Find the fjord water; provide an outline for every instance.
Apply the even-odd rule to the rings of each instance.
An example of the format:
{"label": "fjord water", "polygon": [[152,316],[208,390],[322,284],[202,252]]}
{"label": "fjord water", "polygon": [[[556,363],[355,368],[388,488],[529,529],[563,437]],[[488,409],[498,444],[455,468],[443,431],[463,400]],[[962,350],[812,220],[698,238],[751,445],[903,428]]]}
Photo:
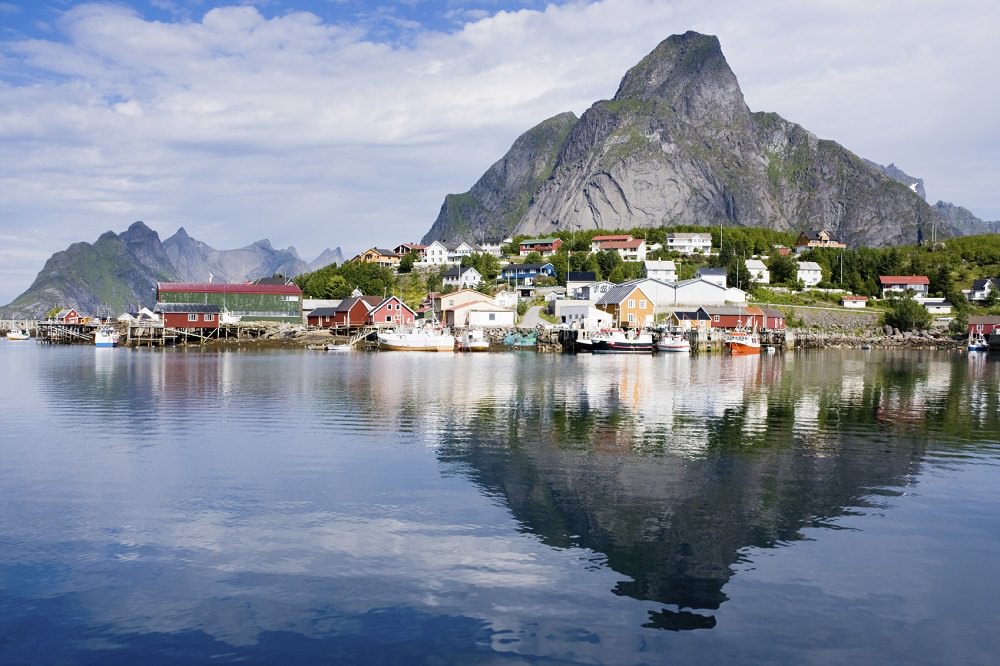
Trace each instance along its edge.
{"label": "fjord water", "polygon": [[0,664],[719,664],[994,664],[1000,651],[1000,358],[946,352],[832,351],[751,357],[662,355],[651,357],[473,354],[151,351],[2,343],[0,463]]}

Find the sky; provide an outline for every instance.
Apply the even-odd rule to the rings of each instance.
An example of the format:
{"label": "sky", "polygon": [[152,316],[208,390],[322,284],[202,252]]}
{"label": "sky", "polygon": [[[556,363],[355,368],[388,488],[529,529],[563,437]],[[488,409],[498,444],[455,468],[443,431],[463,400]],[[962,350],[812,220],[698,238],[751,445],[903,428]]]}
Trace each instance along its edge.
{"label": "sky", "polygon": [[28,288],[51,254],[142,220],[164,240],[181,228],[218,250],[241,248],[264,238],[311,261],[325,248],[341,247],[347,259],[367,249],[417,241],[429,230],[447,193],[466,192],[526,129],[565,110],[581,114],[597,100],[612,98],[624,73],[669,35],[693,30],[717,36],[752,111],[772,111],[879,164],[892,164],[925,181],[928,199],[962,205],[984,220],[1000,220],[1000,13],[992,1],[786,0],[400,0],[134,0],[98,3],[69,0],[0,0],[0,303],[7,303]]}

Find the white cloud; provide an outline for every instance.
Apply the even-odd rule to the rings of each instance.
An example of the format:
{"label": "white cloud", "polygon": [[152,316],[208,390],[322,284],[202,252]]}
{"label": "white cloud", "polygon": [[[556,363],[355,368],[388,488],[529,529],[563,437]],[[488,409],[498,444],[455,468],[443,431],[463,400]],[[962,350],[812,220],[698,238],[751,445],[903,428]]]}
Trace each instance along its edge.
{"label": "white cloud", "polygon": [[[469,22],[449,34],[418,30],[410,24],[405,42],[378,43],[358,25],[328,23],[305,11],[267,18],[252,6],[221,7],[174,22],[151,21],[122,5],[77,5],[58,20],[57,39],[6,41],[0,50],[0,234],[31,229],[48,254],[142,218],[165,238],[183,224],[193,236],[223,250],[267,237],[277,246],[294,245],[309,259],[327,246],[342,246],[346,253],[420,238],[428,230],[446,193],[465,191],[522,131],[563,110],[583,111],[595,100],[612,96],[623,73],[667,36],[690,29],[718,35],[752,109],[774,111],[873,160],[895,164],[926,181],[930,197],[954,201],[989,219],[1000,219],[1000,195],[996,194],[998,137],[994,116],[1000,47],[994,38],[1000,20],[987,4],[963,0],[940,6],[928,2],[906,12],[887,2],[762,3],[631,0],[606,0],[466,17]],[[0,284],[0,302],[7,302],[28,285],[43,263],[18,262],[22,273]],[[0,264],[16,261],[6,244],[0,248]]]}

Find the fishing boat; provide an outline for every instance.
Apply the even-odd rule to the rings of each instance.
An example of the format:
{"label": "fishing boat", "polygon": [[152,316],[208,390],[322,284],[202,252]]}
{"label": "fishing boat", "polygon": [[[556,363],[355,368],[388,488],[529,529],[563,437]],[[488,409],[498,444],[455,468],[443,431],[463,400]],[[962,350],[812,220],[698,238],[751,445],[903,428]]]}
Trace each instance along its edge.
{"label": "fishing boat", "polygon": [[30,340],[30,334],[28,330],[23,328],[8,331],[6,335],[6,339],[14,341],[17,340]]}
{"label": "fishing boat", "polygon": [[95,331],[94,346],[100,348],[117,346],[119,339],[119,333],[111,326],[102,326]]}
{"label": "fishing boat", "polygon": [[332,343],[326,345],[325,348],[326,351],[339,352],[349,352],[354,350],[354,345],[349,343],[334,344]]}
{"label": "fishing boat", "polygon": [[738,355],[761,354],[761,345],[760,338],[756,331],[749,329],[745,326],[741,324],[724,338],[723,345],[734,355]]}
{"label": "fishing boat", "polygon": [[576,331],[576,337],[574,341],[574,353],[589,353],[593,351],[592,344],[592,340],[594,333],[588,330],[583,329]]}
{"label": "fishing boat", "polygon": [[989,349],[988,341],[984,335],[980,333],[973,334],[970,334],[967,344],[967,349],[969,352],[988,351]]}
{"label": "fishing boat", "polygon": [[648,332],[636,331],[625,331],[619,329],[592,336],[592,348],[594,354],[619,353],[652,353],[655,347],[652,334]]}
{"label": "fishing boat", "polygon": [[457,348],[461,351],[468,351],[472,352],[485,351],[489,350],[490,343],[483,330],[475,328],[465,330],[459,338],[457,344]]}
{"label": "fishing boat", "polygon": [[396,351],[454,351],[456,342],[455,336],[447,333],[442,329],[429,327],[421,328],[407,328],[377,333],[378,346],[379,350]]}
{"label": "fishing boat", "polygon": [[674,353],[678,352],[682,353],[686,352],[690,352],[691,348],[689,340],[680,334],[672,334],[674,335],[663,334],[657,342],[656,347],[657,352],[669,352]]}

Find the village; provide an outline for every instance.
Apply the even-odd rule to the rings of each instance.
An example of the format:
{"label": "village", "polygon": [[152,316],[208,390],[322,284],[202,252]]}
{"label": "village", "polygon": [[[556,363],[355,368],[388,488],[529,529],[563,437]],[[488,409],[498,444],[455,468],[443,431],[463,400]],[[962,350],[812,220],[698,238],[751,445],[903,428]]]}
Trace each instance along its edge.
{"label": "village", "polygon": [[[522,239],[516,243],[517,258],[502,253],[516,244],[510,239],[447,246],[437,241],[425,246],[405,242],[392,249],[370,248],[349,261],[397,272],[407,256],[413,264],[407,270],[441,270],[442,291],[429,293],[416,308],[396,293],[366,294],[358,290],[341,299],[311,298],[292,278],[268,277],[244,284],[158,282],[153,306],[113,317],[93,317],[67,306],[43,321],[0,323],[11,340],[35,336],[43,342],[141,346],[226,343],[293,339],[312,348],[344,349],[371,346],[387,349],[473,349],[534,348],[544,351],[592,351],[627,352],[732,350],[734,337],[750,336],[752,353],[793,347],[798,339],[786,320],[789,307],[755,302],[744,285],[769,285],[769,266],[759,257],[744,258],[734,287],[724,267],[699,266],[690,279],[678,279],[678,261],[646,258],[663,248],[676,257],[711,255],[712,233],[678,232],[665,234],[665,244],[652,244],[628,234],[596,235],[590,239],[590,254],[616,253],[624,263],[640,267],[641,276],[618,283],[598,279],[595,272],[565,270],[562,285],[554,262],[564,241],[559,238]],[[909,298],[927,312],[939,333],[950,320],[953,305],[944,298],[929,295],[929,278],[924,275],[879,275],[882,299]],[[990,337],[1000,338],[1000,315],[969,316],[966,333],[969,350],[976,344],[988,349]],[[801,233],[793,248],[776,248],[776,252],[793,257],[814,248],[846,248],[827,231]],[[871,344],[873,336],[900,343],[901,331],[878,331],[880,317],[875,313],[854,327],[858,346]],[[819,289],[822,268],[814,261],[794,260],[797,281],[804,289]],[[964,295],[971,303],[994,299],[1000,290],[1000,279],[976,279]],[[494,285],[487,285],[487,278],[463,259],[479,254],[497,258],[500,269]],[[834,291],[839,302],[829,309],[856,312],[868,310],[869,298],[840,290]],[[801,345],[818,338],[800,332]]]}

